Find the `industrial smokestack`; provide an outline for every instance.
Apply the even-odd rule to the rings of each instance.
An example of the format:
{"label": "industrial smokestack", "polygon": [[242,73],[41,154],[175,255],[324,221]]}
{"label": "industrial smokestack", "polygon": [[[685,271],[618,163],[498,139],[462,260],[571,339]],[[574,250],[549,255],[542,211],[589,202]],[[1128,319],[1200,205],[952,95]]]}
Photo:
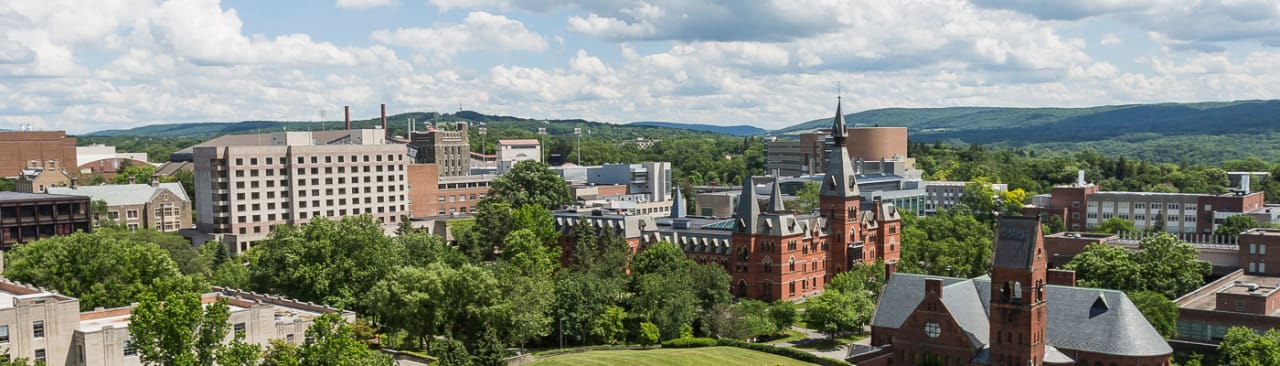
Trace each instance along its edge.
{"label": "industrial smokestack", "polygon": [[344,113],[345,127],[346,131],[351,129],[350,116],[349,106],[344,106]]}
{"label": "industrial smokestack", "polygon": [[386,106],[384,102],[382,105],[381,103],[381,120],[382,128],[384,132],[384,138],[387,133],[387,123]]}

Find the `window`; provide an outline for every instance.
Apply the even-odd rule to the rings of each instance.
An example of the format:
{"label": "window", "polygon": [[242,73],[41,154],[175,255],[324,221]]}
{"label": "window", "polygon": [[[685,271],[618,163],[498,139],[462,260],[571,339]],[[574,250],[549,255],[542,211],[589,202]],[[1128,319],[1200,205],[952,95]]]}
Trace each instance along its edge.
{"label": "window", "polygon": [[1264,244],[1265,245],[1258,245],[1258,253],[1261,254],[1266,254],[1266,247],[1268,247]]}
{"label": "window", "polygon": [[1257,254],[1257,248],[1256,244],[1249,244],[1249,253],[1252,254]]}
{"label": "window", "polygon": [[9,341],[9,330],[8,325],[3,325],[1,326],[0,327],[0,343],[8,343]]}
{"label": "window", "polygon": [[245,327],[246,327],[245,323],[236,323],[234,326],[234,331],[236,340],[237,339],[244,339],[245,337]]}
{"label": "window", "polygon": [[137,356],[137,350],[133,340],[130,338],[125,341],[123,353],[124,357]]}
{"label": "window", "polygon": [[1211,204],[1207,204],[1203,206],[1203,210],[1207,212],[1212,211],[1212,206]]}
{"label": "window", "polygon": [[39,349],[35,350],[35,356],[34,358],[37,363],[41,364],[45,363],[46,359],[46,350],[44,349]]}
{"label": "window", "polygon": [[138,218],[138,211],[136,210],[129,210],[127,211],[127,215],[126,217],[130,219],[134,219]]}
{"label": "window", "polygon": [[44,323],[43,320],[37,320],[33,322],[33,338],[43,338],[45,335]]}

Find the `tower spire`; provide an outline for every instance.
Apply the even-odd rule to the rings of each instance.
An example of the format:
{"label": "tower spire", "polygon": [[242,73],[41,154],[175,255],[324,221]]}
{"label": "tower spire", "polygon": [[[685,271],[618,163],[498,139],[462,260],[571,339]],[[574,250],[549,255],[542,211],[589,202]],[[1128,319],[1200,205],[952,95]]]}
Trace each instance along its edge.
{"label": "tower spire", "polygon": [[786,212],[785,206],[780,188],[780,184],[781,182],[780,177],[775,176],[770,196],[770,200],[767,208],[769,212]]}
{"label": "tower spire", "polygon": [[675,189],[670,217],[673,218],[682,218],[686,217],[685,203],[680,187],[677,185]]}
{"label": "tower spire", "polygon": [[735,213],[736,227],[739,232],[751,233],[755,233],[758,227],[757,220],[760,212],[757,197],[755,190],[754,178],[749,174],[744,178],[742,194],[740,194],[738,206]]}
{"label": "tower spire", "polygon": [[834,146],[844,146],[845,139],[847,135],[845,119],[842,110],[842,96],[837,96],[837,108],[835,116],[833,119],[833,123],[831,135],[832,135]]}

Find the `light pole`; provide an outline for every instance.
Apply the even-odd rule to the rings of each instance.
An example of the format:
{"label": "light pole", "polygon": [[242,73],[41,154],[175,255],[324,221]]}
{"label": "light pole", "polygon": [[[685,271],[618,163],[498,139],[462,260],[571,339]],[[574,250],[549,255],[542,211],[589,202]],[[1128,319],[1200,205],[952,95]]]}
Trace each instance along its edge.
{"label": "light pole", "polygon": [[577,164],[581,166],[581,140],[582,128],[575,127],[574,132],[576,137],[577,153]]}
{"label": "light pole", "polygon": [[487,134],[487,128],[485,127],[479,127],[478,129],[478,133],[481,137],[482,141],[481,140],[480,153],[482,155],[484,155],[486,151],[486,142],[485,137]]}
{"label": "light pole", "polygon": [[559,330],[560,340],[560,348],[563,349],[564,347],[563,323],[565,319],[564,317],[560,317],[559,320],[559,324],[560,332]]}

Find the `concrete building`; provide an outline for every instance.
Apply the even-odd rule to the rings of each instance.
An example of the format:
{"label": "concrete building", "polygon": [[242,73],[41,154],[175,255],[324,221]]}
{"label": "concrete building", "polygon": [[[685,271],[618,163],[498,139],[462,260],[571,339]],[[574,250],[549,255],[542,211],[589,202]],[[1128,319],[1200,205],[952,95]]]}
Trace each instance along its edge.
{"label": "concrete building", "polygon": [[15,191],[26,193],[47,193],[47,190],[52,187],[58,187],[70,185],[73,179],[63,168],[58,161],[54,160],[44,162],[34,161],[29,162],[29,166],[23,169],[15,181]]}
{"label": "concrete building", "polygon": [[671,166],[669,162],[648,162],[646,163],[620,164],[607,164],[596,166],[567,166],[551,167],[556,171],[568,182],[572,185],[627,185],[627,194],[645,194],[648,201],[671,201],[670,192],[672,188],[672,179]]}
{"label": "concrete building", "polygon": [[369,214],[382,222],[391,232],[402,215],[408,214],[407,160],[404,145],[386,144],[383,131],[375,129],[347,130],[348,136],[336,139],[327,144],[312,132],[278,132],[270,134],[261,145],[203,146],[194,149],[197,214],[197,231],[206,235],[192,239],[200,243],[212,238],[230,246],[233,254],[245,250],[268,235],[273,225],[302,225],[317,217],[339,218],[343,216]]}
{"label": "concrete building", "polygon": [[1001,217],[997,230],[991,274],[971,279],[952,278],[901,273],[893,275],[886,284],[872,319],[871,347],[849,357],[849,361],[858,365],[930,364],[945,365],[1170,365],[1172,349],[1122,291],[1075,287],[1074,272],[1049,270],[1038,219],[1031,217]]}
{"label": "concrete building", "polygon": [[17,177],[24,168],[32,167],[31,161],[40,162],[35,166],[44,166],[45,162],[54,161],[61,167],[78,167],[76,153],[76,139],[72,137],[67,137],[64,131],[17,131],[13,132],[0,132],[0,177]]}
{"label": "concrete building", "polygon": [[896,269],[899,257],[900,215],[892,203],[863,200],[846,150],[844,120],[838,106],[833,129],[835,146],[828,159],[833,167],[821,182],[820,205],[824,209],[808,213],[787,212],[783,206],[781,185],[773,185],[763,208],[759,205],[753,177],[748,177],[744,183],[732,218],[691,217],[684,214],[682,193],[677,188],[671,201],[677,203],[669,216],[605,214],[602,209],[590,213],[574,212],[555,213],[556,225],[561,231],[562,260],[570,259],[577,222],[584,222],[596,231],[610,228],[625,239],[633,252],[643,250],[652,244],[664,241],[676,244],[691,258],[700,263],[713,263],[723,266],[731,277],[731,292],[739,297],[772,300],[797,300],[820,294],[831,278],[858,263],[883,260],[891,273]]}
{"label": "concrete building", "polygon": [[498,141],[496,146],[497,166],[497,173],[501,174],[511,169],[517,162],[527,160],[542,161],[542,151],[540,141],[536,139],[506,139]]}
{"label": "concrete building", "polygon": [[[244,134],[225,135],[176,151],[170,155],[169,161],[174,163],[193,162],[195,155],[195,149],[202,147],[256,146],[269,144],[272,136],[275,132],[270,133]],[[324,130],[311,132],[315,145],[326,145],[335,143],[350,136],[351,131],[347,130]]]}
{"label": "concrete building", "polygon": [[[21,357],[51,365],[94,366],[142,365],[137,349],[133,347],[129,327],[132,306],[81,312],[79,299],[53,293],[39,288],[0,279],[0,341],[6,345],[11,357]],[[231,328],[225,342],[235,339],[265,347],[273,340],[280,340],[293,345],[301,345],[305,340],[305,331],[321,314],[338,313],[349,322],[355,320],[355,314],[326,307],[283,298],[215,287],[200,298],[203,304],[226,301],[230,309],[229,324]]]}
{"label": "concrete building", "polygon": [[1240,326],[1251,328],[1259,332],[1280,328],[1280,277],[1272,275],[1249,274],[1242,268],[1175,300],[1179,308],[1178,335],[1170,342],[1176,347],[1188,353],[1215,354],[1217,346],[1230,328]]}
{"label": "concrete building", "polygon": [[454,131],[432,128],[424,132],[416,132],[411,133],[408,153],[414,164],[436,164],[438,173],[442,177],[471,175],[471,157],[467,123],[458,122]]}
{"label": "concrete building", "polygon": [[142,228],[152,228],[158,231],[171,232],[192,228],[191,200],[180,183],[160,183],[157,176],[148,184],[134,184],[83,186],[75,186],[50,188],[49,193],[54,194],[89,197],[91,201],[105,201],[108,209],[107,219],[118,223],[131,230]]}
{"label": "concrete building", "polygon": [[824,129],[816,132],[804,133],[800,134],[797,139],[778,139],[766,142],[766,171],[779,176],[788,177],[811,175],[815,175],[826,171],[826,155],[829,149],[826,141],[830,136],[830,129]]}
{"label": "concrete building", "polygon": [[[926,194],[926,198],[924,210],[925,214],[933,214],[941,210],[948,210],[960,203],[960,198],[963,196],[964,188],[969,182],[963,181],[925,181],[924,184]],[[992,183],[991,187],[998,195],[1008,191],[1008,184],[1002,184]]]}
{"label": "concrete building", "polygon": [[0,250],[6,250],[14,245],[57,235],[67,235],[79,231],[91,231],[90,201],[87,197],[50,194],[38,194],[11,192],[0,192]]}
{"label": "concrete building", "polygon": [[1135,229],[1142,230],[1158,226],[1164,231],[1176,234],[1193,235],[1212,233],[1226,217],[1243,214],[1250,214],[1270,209],[1264,205],[1264,192],[1239,191],[1221,195],[1185,193],[1125,192],[1101,191],[1097,185],[1085,182],[1081,171],[1076,183],[1054,187],[1050,193],[1033,197],[1031,205],[1023,211],[1026,215],[1059,216],[1071,231],[1090,230],[1105,220],[1115,217],[1134,222]]}
{"label": "concrete building", "polygon": [[108,180],[112,179],[118,173],[128,166],[138,166],[149,165],[147,153],[123,153],[117,152],[114,146],[96,144],[88,146],[76,146],[76,152],[78,165],[74,170],[80,174],[97,174]]}
{"label": "concrete building", "polygon": [[[857,174],[855,178],[864,203],[870,204],[877,200],[894,204],[898,211],[921,215],[925,215],[925,189],[920,180],[913,180],[900,176],[882,173],[871,173],[869,174]],[[723,191],[716,189],[704,189],[705,193],[695,195],[696,211],[699,215],[721,217],[727,217],[737,205],[739,191]],[[784,202],[792,200],[806,182],[822,182],[825,178],[825,174],[820,175],[785,178],[770,178],[763,183],[756,185],[755,190],[759,198],[772,192],[773,180],[779,181]]]}
{"label": "concrete building", "polygon": [[1063,232],[1057,233],[1045,234],[1043,240],[1049,268],[1054,269],[1070,262],[1077,255],[1083,252],[1088,245],[1096,244],[1109,245],[1116,245],[1121,238],[1114,234],[1106,234],[1083,232]]}

